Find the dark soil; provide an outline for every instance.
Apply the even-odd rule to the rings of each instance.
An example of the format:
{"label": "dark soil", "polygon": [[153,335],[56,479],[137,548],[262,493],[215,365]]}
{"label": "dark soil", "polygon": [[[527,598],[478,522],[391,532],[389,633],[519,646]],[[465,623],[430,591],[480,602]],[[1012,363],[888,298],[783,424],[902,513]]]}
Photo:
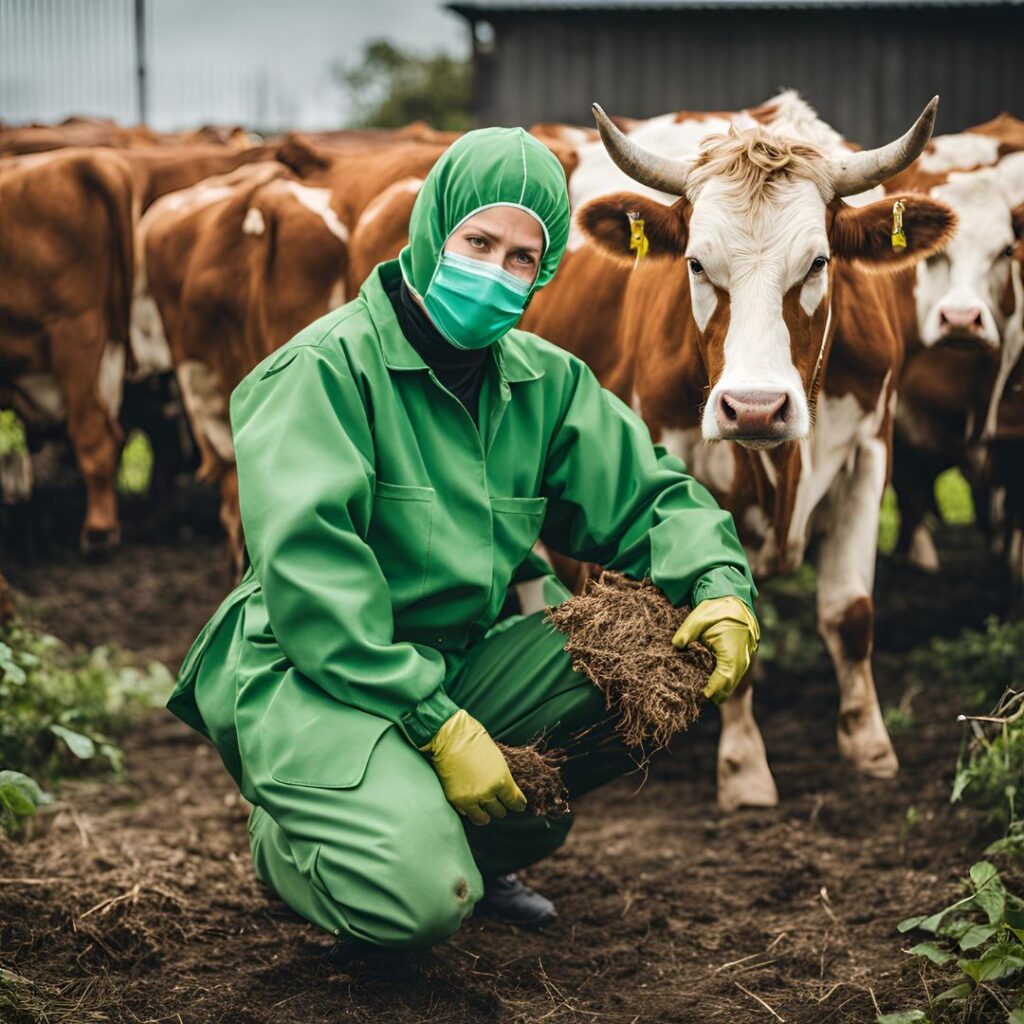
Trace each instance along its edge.
{"label": "dark soil", "polygon": [[[949,804],[949,786],[960,738],[957,695],[930,690],[915,699],[913,724],[894,737],[904,769],[896,782],[872,782],[855,777],[837,758],[833,730],[837,695],[830,671],[820,662],[800,676],[775,669],[758,685],[758,714],[781,795],[779,808],[722,815],[714,803],[716,716],[713,708],[650,767],[647,779],[629,777],[577,803],[577,826],[565,848],[529,872],[529,882],[558,903],[559,922],[540,934],[473,917],[455,939],[425,954],[345,963],[331,961],[331,939],[299,920],[255,882],[248,857],[245,807],[212,747],[164,712],[127,740],[127,780],[117,783],[67,782],[26,841],[0,846],[0,965],[23,980],[0,991],[17,992],[22,1010],[0,1010],[2,1022],[172,1021],[180,1024],[499,1021],[604,1022],[868,1022],[882,1012],[922,1005],[918,962],[900,951],[910,943],[894,929],[900,918],[943,906],[988,839],[974,811]],[[92,644],[114,640],[175,667],[226,587],[226,566],[219,543],[201,537],[183,545],[127,543],[110,562],[95,565],[72,556],[8,573],[22,605],[66,638]],[[881,566],[876,677],[884,706],[896,704],[904,692],[908,649],[928,637],[980,622],[1001,600],[980,545],[966,533],[943,538],[948,567],[940,582],[887,563]],[[786,617],[809,616],[813,600],[805,595],[784,598]]]}

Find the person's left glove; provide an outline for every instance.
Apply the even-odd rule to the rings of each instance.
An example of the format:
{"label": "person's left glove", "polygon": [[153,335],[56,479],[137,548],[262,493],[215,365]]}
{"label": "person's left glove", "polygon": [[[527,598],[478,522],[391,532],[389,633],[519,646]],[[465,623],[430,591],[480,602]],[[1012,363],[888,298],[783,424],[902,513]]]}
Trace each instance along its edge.
{"label": "person's left glove", "polygon": [[759,625],[750,608],[739,598],[727,596],[702,601],[690,612],[673,637],[672,644],[681,649],[697,639],[710,649],[716,658],[716,666],[703,690],[704,695],[720,705],[728,698],[742,679],[758,646],[760,635]]}
{"label": "person's left glove", "polygon": [[464,710],[460,709],[443,724],[428,744],[418,749],[430,753],[433,767],[439,778],[446,797],[459,813],[468,817],[474,824],[485,825],[493,818],[504,818],[508,810],[521,811],[527,806],[527,799],[514,781],[503,755],[484,727]]}

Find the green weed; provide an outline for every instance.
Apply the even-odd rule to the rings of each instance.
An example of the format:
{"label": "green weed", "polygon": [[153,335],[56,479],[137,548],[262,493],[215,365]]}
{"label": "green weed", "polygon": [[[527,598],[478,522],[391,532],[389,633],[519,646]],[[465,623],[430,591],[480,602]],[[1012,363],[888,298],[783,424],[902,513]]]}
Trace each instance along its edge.
{"label": "green weed", "polygon": [[47,782],[65,775],[89,772],[121,772],[123,756],[115,738],[127,732],[145,710],[162,704],[173,683],[169,672],[159,662],[140,667],[130,655],[112,647],[100,647],[88,652],[74,651],[57,638],[16,622],[0,630],[0,766],[12,774],[6,777],[8,801],[0,814],[5,830],[13,832],[30,813],[26,800],[46,801],[13,777],[17,773]]}
{"label": "green weed", "polygon": [[994,865],[987,861],[980,861],[972,866],[965,884],[967,895],[936,913],[908,918],[897,925],[901,933],[920,931],[932,937],[904,951],[940,967],[954,966],[957,970],[953,984],[934,996],[929,995],[929,1008],[880,1015],[876,1024],[936,1024],[955,1015],[960,1019],[979,1019],[982,1013],[1005,1013],[1008,1024],[1019,1024],[1024,1018],[1024,991],[1012,988],[1024,971],[1024,899],[1008,891]]}

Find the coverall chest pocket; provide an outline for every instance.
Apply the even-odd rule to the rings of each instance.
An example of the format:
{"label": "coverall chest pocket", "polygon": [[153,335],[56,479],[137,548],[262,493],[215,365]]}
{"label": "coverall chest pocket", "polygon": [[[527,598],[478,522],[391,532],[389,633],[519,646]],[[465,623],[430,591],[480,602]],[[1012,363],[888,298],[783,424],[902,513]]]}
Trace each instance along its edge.
{"label": "coverall chest pocket", "polygon": [[388,583],[393,608],[398,609],[413,603],[423,595],[429,570],[435,495],[434,487],[399,484],[376,480],[374,502],[367,538]]}
{"label": "coverall chest pocket", "polygon": [[490,501],[494,534],[494,562],[496,579],[508,583],[515,569],[519,566],[538,540],[543,523],[548,499],[542,496],[530,497],[492,497]]}

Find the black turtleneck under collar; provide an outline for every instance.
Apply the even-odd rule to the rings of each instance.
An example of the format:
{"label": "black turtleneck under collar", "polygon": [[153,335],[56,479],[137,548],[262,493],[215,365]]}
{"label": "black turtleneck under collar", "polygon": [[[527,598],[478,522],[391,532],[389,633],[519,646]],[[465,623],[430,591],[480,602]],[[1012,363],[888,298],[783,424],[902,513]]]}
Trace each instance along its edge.
{"label": "black turtleneck under collar", "polygon": [[444,386],[461,401],[477,426],[479,398],[487,363],[491,357],[488,346],[480,349],[464,350],[452,345],[440,332],[413,296],[400,273],[394,281],[386,285],[386,291],[404,336]]}

